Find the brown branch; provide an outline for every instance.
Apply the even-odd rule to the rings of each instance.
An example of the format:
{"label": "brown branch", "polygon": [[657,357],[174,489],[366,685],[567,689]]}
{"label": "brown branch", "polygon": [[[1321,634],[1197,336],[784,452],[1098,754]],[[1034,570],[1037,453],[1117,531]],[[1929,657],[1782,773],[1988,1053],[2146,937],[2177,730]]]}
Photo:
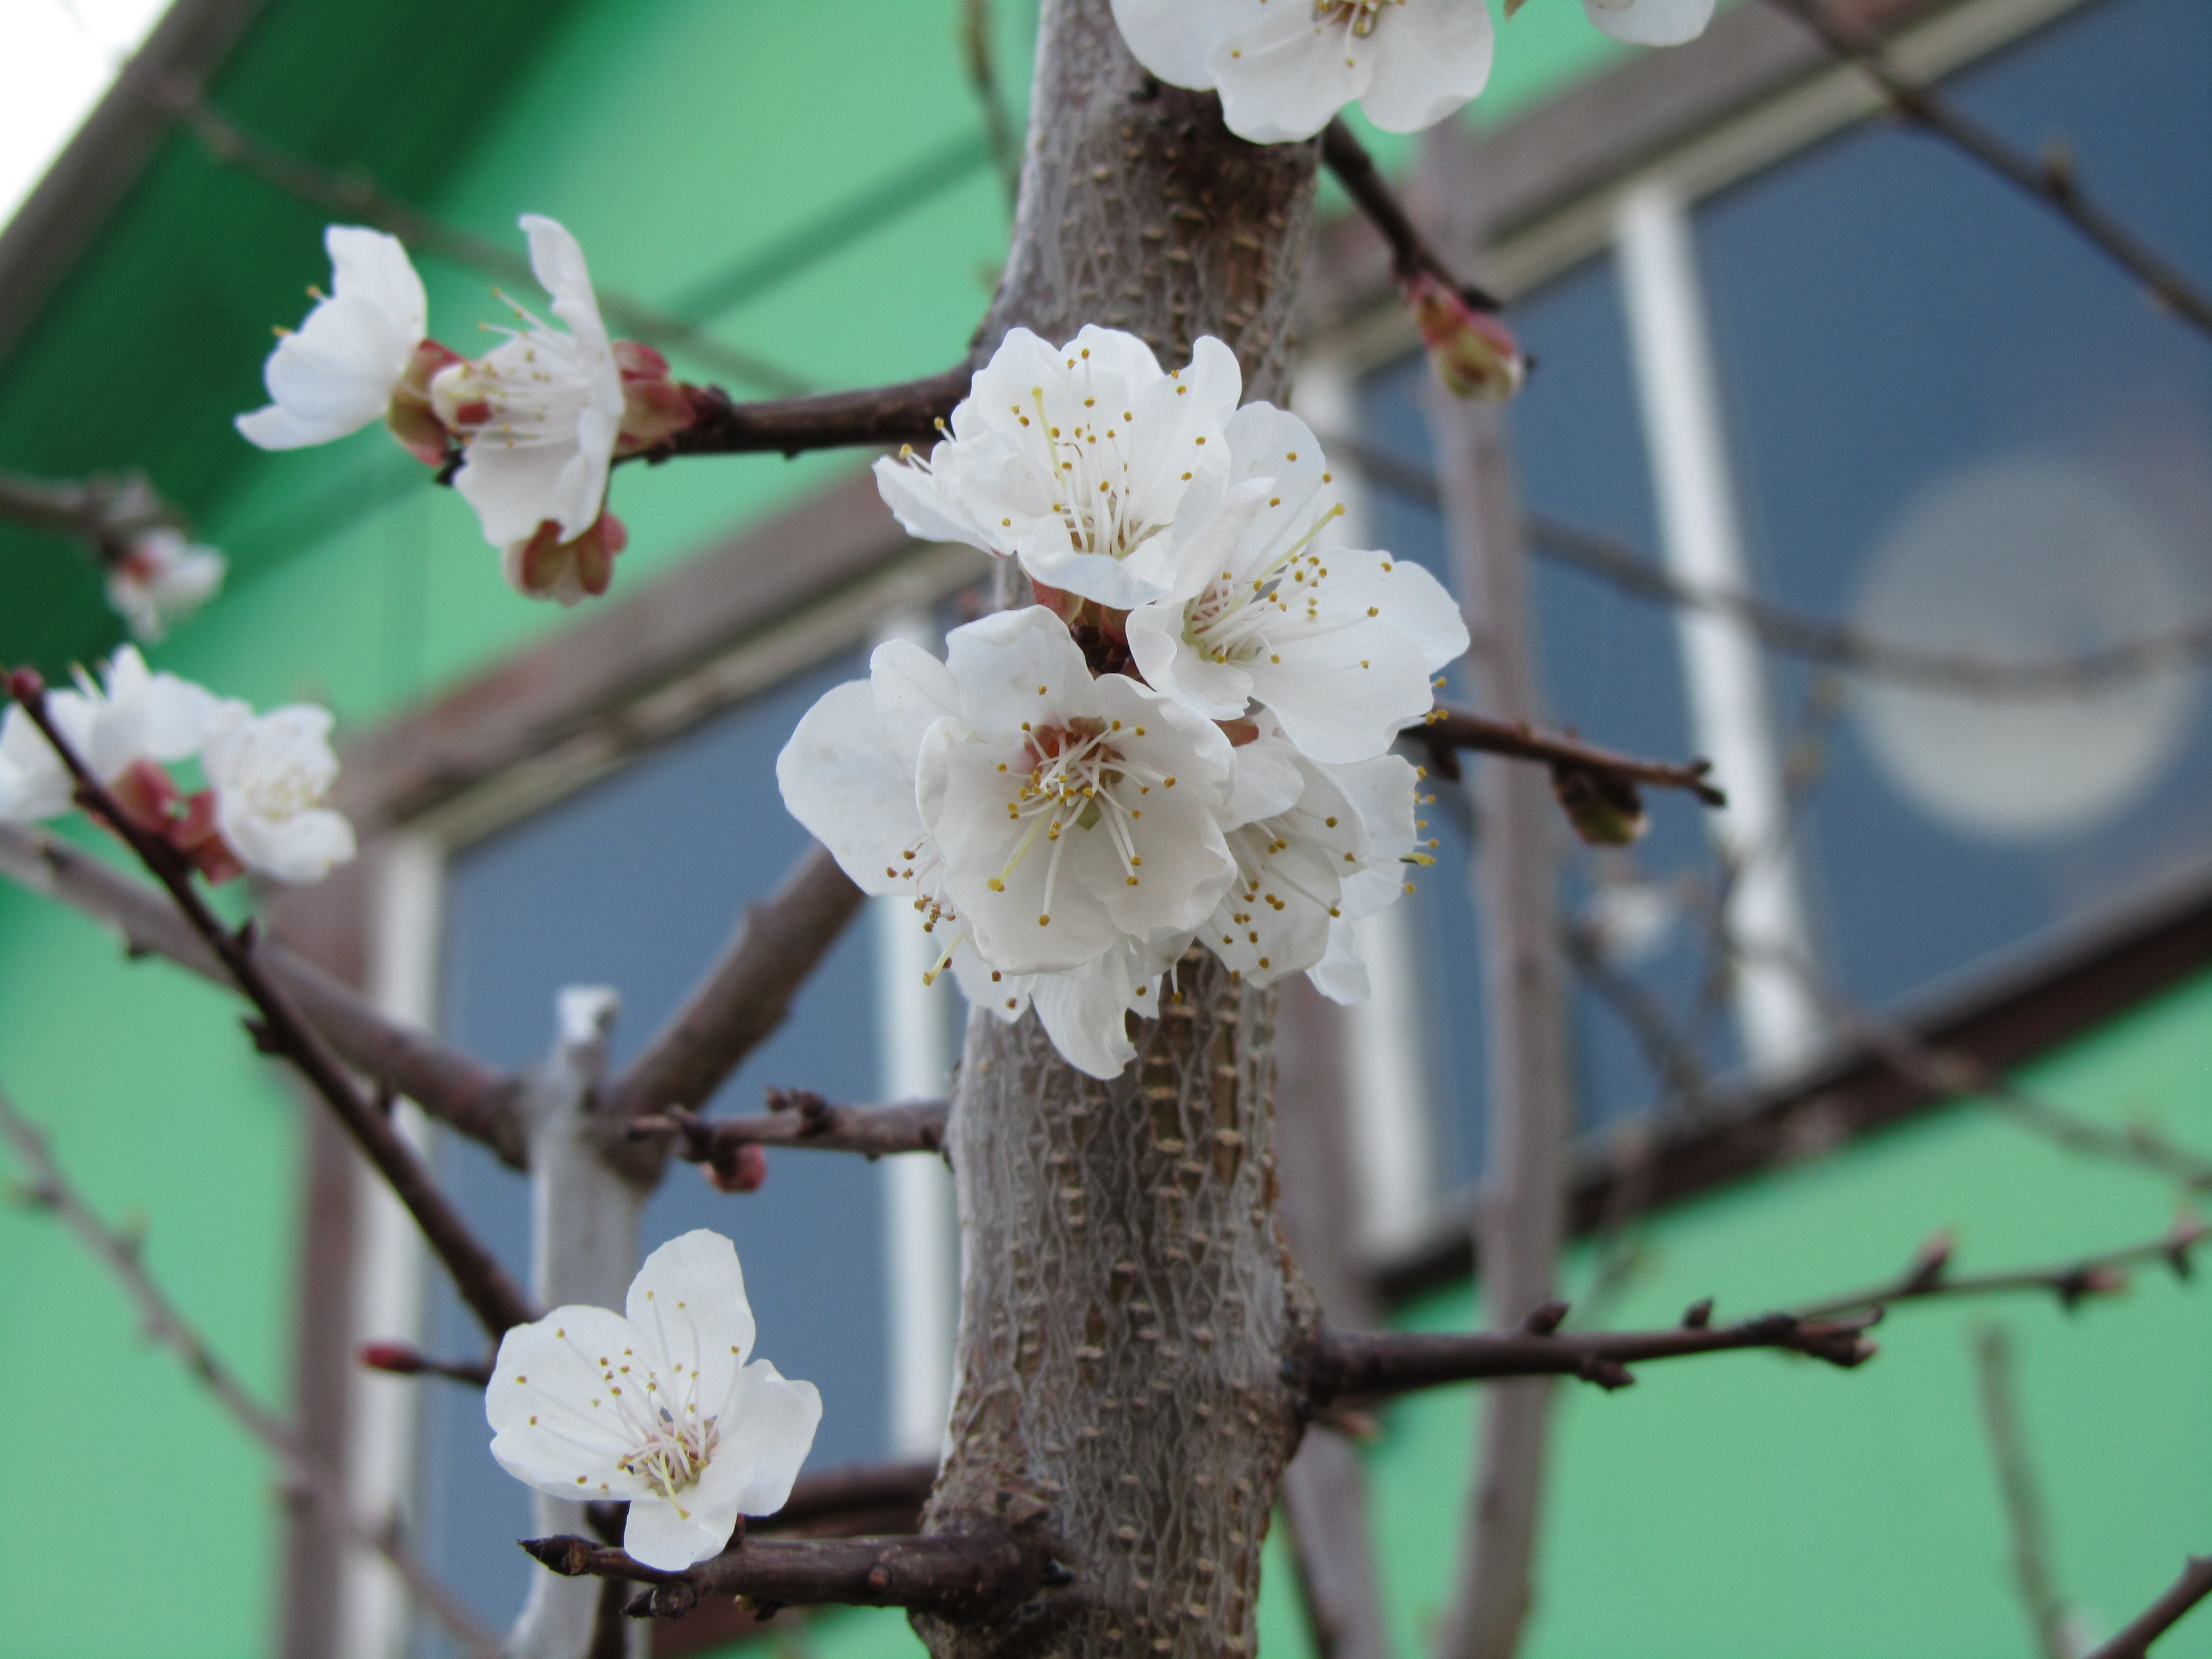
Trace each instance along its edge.
{"label": "brown branch", "polygon": [[2158,1239],[2061,1264],[1979,1275],[1953,1276],[1948,1271],[1953,1243],[1947,1233],[1933,1237],[1895,1279],[1869,1289],[1808,1304],[1795,1310],[1800,1319],[1825,1320],[1905,1302],[2029,1291],[2049,1293],[2069,1311],[2092,1297],[2119,1294],[2128,1287],[2127,1268],[2141,1264],[2163,1261],[2179,1279],[2189,1279],[2193,1271],[2192,1251],[2212,1233],[2212,1224],[2184,1217]]}
{"label": "brown branch", "polygon": [[2212,1557],[2189,1557],[2179,1577],[2145,1611],[2107,1642],[2085,1656],[2083,1659],[2144,1659],[2152,1644],[2209,1595],[2212,1595]]}
{"label": "brown branch", "polygon": [[1605,775],[1632,784],[1686,791],[1711,807],[1726,805],[1726,793],[1709,781],[1711,763],[1700,759],[1684,763],[1655,762],[1600,748],[1573,738],[1545,735],[1522,723],[1490,719],[1445,705],[1421,726],[1407,728],[1407,734],[1428,747],[1437,770],[1453,780],[1460,776],[1455,750],[1466,749],[1546,763],[1559,772]]}
{"label": "brown branch", "polygon": [[183,529],[184,516],[159,495],[142,472],[93,476],[80,480],[49,481],[0,470],[0,519],[66,535],[83,544],[105,567],[114,567],[126,559],[135,541],[147,532],[160,527]]}
{"label": "brown branch", "polygon": [[1679,1328],[1625,1332],[1558,1332],[1566,1308],[1557,1303],[1540,1309],[1519,1332],[1453,1334],[1324,1332],[1286,1367],[1286,1375],[1317,1406],[1343,1397],[1385,1397],[1420,1389],[1499,1377],[1568,1376],[1615,1390],[1636,1381],[1630,1366],[1649,1361],[1748,1349],[1792,1351],[1847,1370],[1860,1365],[1876,1352],[1863,1334],[1881,1317],[1879,1312],[1837,1320],[1811,1320],[1777,1312],[1724,1328],[1708,1326],[1709,1303],[1692,1308]]}
{"label": "brown branch", "polygon": [[522,1547],[552,1572],[566,1577],[592,1575],[630,1580],[652,1588],[630,1610],[659,1618],[680,1618],[709,1595],[739,1595],[760,1606],[841,1605],[903,1607],[957,1620],[974,1620],[1016,1600],[1046,1581],[1051,1570],[1042,1540],[1000,1530],[842,1540],[740,1540],[723,1554],[678,1572],[642,1566],[623,1551],[572,1535],[522,1540]]}
{"label": "brown branch", "polygon": [[1502,310],[1501,301],[1484,289],[1458,277],[1439,256],[1412,220],[1359,140],[1340,116],[1331,121],[1322,132],[1322,160],[1391,249],[1394,275],[1402,283],[1425,274],[1437,278],[1480,310]]}
{"label": "brown branch", "polygon": [[191,871],[168,842],[149,834],[125,813],[55,725],[46,707],[43,682],[29,670],[4,677],[8,691],[43,732],[75,780],[82,806],[122,838],[163,886],[259,1014],[248,1028],[261,1051],[287,1058],[325,1102],[413,1217],[462,1295],[492,1337],[537,1316],[530,1302],[443,1194],[383,1107],[363,1097],[329,1048],[268,974],[260,959],[258,937],[250,922],[234,933],[217,919],[192,884]]}
{"label": "brown branch", "polygon": [[717,388],[689,388],[695,413],[694,424],[639,458],[656,463],[678,456],[768,453],[793,456],[805,451],[860,446],[927,445],[969,390],[974,368],[967,362],[919,380],[873,388],[764,401],[736,402]]}
{"label": "brown branch", "polygon": [[941,1152],[949,1101],[942,1099],[869,1106],[834,1105],[813,1091],[770,1090],[768,1112],[709,1121],[680,1107],[632,1121],[629,1133],[633,1139],[662,1133],[679,1137],[672,1151],[684,1161],[708,1165],[723,1176],[734,1174],[738,1152],[744,1147],[788,1147],[855,1152],[873,1159],[885,1155]]}
{"label": "brown branch", "polygon": [[[348,1065],[459,1132],[489,1146],[511,1168],[525,1168],[527,1151],[518,1108],[520,1082],[429,1034],[386,1016],[340,980],[275,939],[264,939],[257,947],[263,968]],[[12,825],[0,824],[0,873],[113,928],[131,956],[158,955],[228,989],[237,988],[222,961],[164,896],[60,839]]]}
{"label": "brown branch", "polygon": [[[216,162],[247,174],[310,206],[380,228],[421,252],[431,253],[508,283],[535,284],[535,274],[528,259],[507,247],[435,220],[357,173],[335,173],[264,140],[215,109],[191,79],[154,70],[135,62],[125,70],[121,83],[187,127]],[[739,381],[781,395],[798,396],[810,390],[805,382],[788,371],[710,335],[701,327],[617,292],[599,286],[597,301],[607,321],[633,337],[684,354]]]}
{"label": "brown branch", "polygon": [[2065,221],[2115,264],[2138,280],[2160,306],[2203,334],[2212,335],[2212,301],[2183,273],[2114,216],[2083,192],[2069,158],[2054,149],[2039,159],[2014,148],[1990,130],[1967,118],[1929,87],[1906,78],[1891,65],[1880,40],[1869,31],[1841,22],[1820,0],[1770,0],[1771,3],[1802,21],[1838,58],[1854,64],[1881,88],[1899,114],[1941,138]]}
{"label": "brown branch", "polygon": [[695,1109],[706,1102],[753,1048],[781,1024],[799,987],[861,908],[863,895],[818,846],[802,855],[770,898],[750,908],[727,945],[671,1020],[611,1084],[608,1097],[622,1115],[636,1117],[676,1107]]}
{"label": "brown branch", "polygon": [[261,1405],[181,1313],[143,1267],[142,1237],[105,1224],[70,1183],[52,1154],[45,1137],[0,1091],[0,1133],[27,1169],[29,1178],[21,1189],[24,1202],[56,1216],[119,1281],[138,1310],[143,1334],[176,1355],[231,1419],[284,1466],[289,1483],[355,1545],[376,1551],[391,1563],[418,1601],[465,1646],[488,1659],[498,1659],[501,1643],[403,1544],[395,1529],[365,1527],[353,1517],[337,1478],[316,1457],[292,1425]]}
{"label": "brown branch", "polygon": [[2044,1506],[2028,1452],[2015,1395],[2012,1347],[2003,1326],[1991,1324],[1977,1331],[1974,1344],[1978,1399],[1996,1468],[2010,1535],[2016,1584],[2043,1659],[2074,1659],[2069,1638],[2067,1608],[2056,1584]]}

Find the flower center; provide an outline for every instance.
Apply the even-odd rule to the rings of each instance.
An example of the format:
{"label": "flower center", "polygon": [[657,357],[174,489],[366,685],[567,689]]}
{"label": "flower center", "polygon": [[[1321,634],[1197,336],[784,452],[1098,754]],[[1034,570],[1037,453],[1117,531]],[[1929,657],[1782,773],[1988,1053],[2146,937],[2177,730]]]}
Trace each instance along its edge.
{"label": "flower center", "polygon": [[1030,771],[1019,779],[1006,805],[1010,821],[1028,824],[1003,870],[988,884],[994,891],[1004,891],[1004,883],[1042,838],[1050,849],[1040,926],[1048,926],[1059,865],[1069,830],[1105,830],[1130,887],[1139,886],[1143,860],[1136,847],[1136,826],[1144,809],[1125,795],[1133,785],[1139,800],[1154,787],[1172,788],[1176,780],[1126,756],[1113,740],[1122,723],[1078,716],[1062,724],[1033,726],[1029,734]]}
{"label": "flower center", "polygon": [[[1109,414],[1103,429],[1095,417],[1087,416],[1069,431],[1052,424],[1045,410],[1042,386],[1031,388],[1035,422],[1023,418],[1038,444],[1032,456],[1044,467],[1054,499],[1052,511],[1061,519],[1076,551],[1122,559],[1167,526],[1145,521],[1132,502],[1127,453],[1135,418],[1133,410],[1125,409],[1117,422]],[[1086,410],[1096,401],[1085,397]]]}
{"label": "flower center", "polygon": [[1184,606],[1184,641],[1216,663],[1249,662],[1267,646],[1269,628],[1285,622],[1304,620],[1310,634],[1321,622],[1317,599],[1330,572],[1322,555],[1309,550],[1310,544],[1346,508],[1338,502],[1319,515],[1307,530],[1242,580],[1227,569]]}
{"label": "flower center", "polygon": [[433,401],[441,417],[467,439],[491,436],[514,448],[574,441],[580,416],[591,403],[591,387],[580,349],[573,337],[550,329],[525,307],[513,306],[526,331],[503,330],[508,339],[479,360],[463,360],[441,369],[433,382]]}
{"label": "flower center", "polygon": [[658,1408],[659,1425],[648,1426],[645,1444],[624,1458],[620,1466],[625,1473],[644,1479],[653,1494],[669,1498],[696,1484],[714,1455],[720,1440],[716,1420],[711,1417],[698,1425],[679,1425],[665,1407]]}
{"label": "flower center", "polygon": [[319,779],[307,767],[289,762],[264,769],[241,789],[255,816],[271,822],[283,823],[320,804],[324,794]]}
{"label": "flower center", "polygon": [[1406,0],[1315,0],[1314,15],[1316,23],[1348,22],[1354,36],[1363,38],[1371,34],[1379,21],[1385,7],[1404,3]]}

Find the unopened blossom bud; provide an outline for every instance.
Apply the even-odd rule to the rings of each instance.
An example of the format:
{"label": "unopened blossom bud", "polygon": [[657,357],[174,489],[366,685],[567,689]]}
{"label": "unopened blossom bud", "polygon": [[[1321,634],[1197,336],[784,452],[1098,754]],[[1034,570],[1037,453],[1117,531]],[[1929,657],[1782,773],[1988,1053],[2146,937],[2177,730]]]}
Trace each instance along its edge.
{"label": "unopened blossom bud", "polygon": [[757,1145],[744,1144],[702,1166],[702,1172],[712,1185],[724,1193],[742,1194],[758,1190],[768,1179],[769,1169],[764,1149]]}
{"label": "unopened blossom bud", "polygon": [[1528,364],[1513,336],[1495,314],[1477,308],[1448,283],[1425,271],[1404,284],[1404,297],[1441,380],[1455,396],[1495,402],[1507,401],[1521,390]]}
{"label": "unopened blossom bud", "polygon": [[425,1369],[423,1357],[411,1346],[397,1341],[371,1341],[362,1346],[358,1356],[361,1364],[367,1368],[396,1375],[414,1375]]}
{"label": "unopened blossom bud", "polygon": [[1627,846],[1640,839],[1650,825],[1636,783],[1619,774],[1563,764],[1552,768],[1553,793],[1580,839],[1592,846]]}
{"label": "unopened blossom bud", "polygon": [[551,599],[568,607],[605,592],[611,582],[613,560],[627,545],[627,531],[614,513],[604,511],[582,535],[571,541],[562,542],[557,521],[544,520],[529,539],[508,544],[502,555],[502,571],[511,586],[526,597]]}
{"label": "unopened blossom bud", "polygon": [[615,453],[617,457],[635,454],[655,447],[695,423],[698,414],[684,387],[671,377],[668,362],[659,351],[635,341],[618,340],[611,348],[621,374],[623,411]]}
{"label": "unopened blossom bud", "polygon": [[414,348],[402,377],[394,390],[386,412],[386,425],[404,448],[425,465],[443,465],[457,437],[439,417],[431,396],[431,383],[441,370],[462,361],[459,355],[436,341],[425,338]]}

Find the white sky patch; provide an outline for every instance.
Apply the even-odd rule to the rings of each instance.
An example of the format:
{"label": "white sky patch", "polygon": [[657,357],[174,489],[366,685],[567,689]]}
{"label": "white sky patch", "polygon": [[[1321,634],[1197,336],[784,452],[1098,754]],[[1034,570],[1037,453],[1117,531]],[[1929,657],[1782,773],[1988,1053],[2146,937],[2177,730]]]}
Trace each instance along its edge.
{"label": "white sky patch", "polygon": [[0,226],[10,219],[112,83],[119,67],[167,8],[167,0],[0,0]]}

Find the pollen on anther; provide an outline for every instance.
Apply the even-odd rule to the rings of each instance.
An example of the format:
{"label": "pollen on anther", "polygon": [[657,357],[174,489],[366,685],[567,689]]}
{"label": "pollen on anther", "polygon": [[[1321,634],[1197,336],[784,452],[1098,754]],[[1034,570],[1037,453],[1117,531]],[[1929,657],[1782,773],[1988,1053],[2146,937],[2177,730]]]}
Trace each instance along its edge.
{"label": "pollen on anther", "polygon": [[1039,915],[1038,922],[1041,927],[1048,925],[1050,918],[1048,915]]}
{"label": "pollen on anther", "polygon": [[1334,815],[1325,818],[1325,823],[1327,827],[1333,828],[1336,827],[1339,820]]}

